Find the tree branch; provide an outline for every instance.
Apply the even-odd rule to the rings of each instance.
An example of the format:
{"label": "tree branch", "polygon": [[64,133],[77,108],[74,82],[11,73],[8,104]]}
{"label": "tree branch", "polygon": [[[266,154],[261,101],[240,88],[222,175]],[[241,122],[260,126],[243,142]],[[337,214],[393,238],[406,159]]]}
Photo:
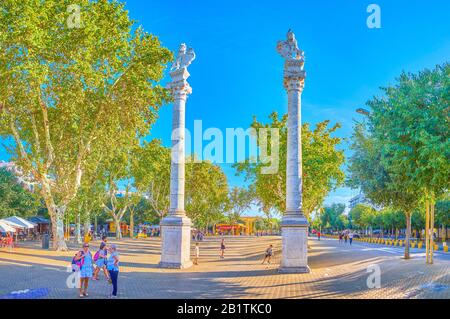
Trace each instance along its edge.
{"label": "tree branch", "polygon": [[54,149],[51,141],[50,132],[50,126],[48,116],[48,109],[47,107],[42,100],[41,95],[41,90],[39,87],[38,92],[38,98],[39,106],[40,106],[43,117],[44,126],[45,138],[46,151],[47,157],[45,165],[46,170],[48,170],[52,164],[54,160]]}

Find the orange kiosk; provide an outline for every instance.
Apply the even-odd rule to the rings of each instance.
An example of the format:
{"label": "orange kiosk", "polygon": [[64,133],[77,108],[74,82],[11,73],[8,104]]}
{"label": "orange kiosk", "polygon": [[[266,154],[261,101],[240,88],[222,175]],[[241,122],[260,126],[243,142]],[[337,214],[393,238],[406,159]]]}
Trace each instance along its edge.
{"label": "orange kiosk", "polygon": [[220,232],[221,234],[236,235],[245,234],[246,232],[246,226],[243,224],[237,223],[239,224],[216,224],[215,227],[215,233],[217,236]]}
{"label": "orange kiosk", "polygon": [[[129,234],[129,227],[126,223],[122,222],[120,224],[122,236],[128,236]],[[110,233],[115,233],[116,231],[116,227],[115,222],[111,220],[107,220],[109,224],[107,225],[109,226],[108,228]]]}

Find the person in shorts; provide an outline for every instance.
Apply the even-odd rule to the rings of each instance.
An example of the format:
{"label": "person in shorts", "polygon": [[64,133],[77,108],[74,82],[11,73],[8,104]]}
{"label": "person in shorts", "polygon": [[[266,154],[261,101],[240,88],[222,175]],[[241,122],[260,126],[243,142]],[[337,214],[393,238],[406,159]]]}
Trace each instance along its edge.
{"label": "person in shorts", "polygon": [[263,260],[262,264],[264,264],[267,259],[268,263],[269,265],[270,263],[270,261],[273,254],[273,245],[270,245],[266,250],[264,259]]}

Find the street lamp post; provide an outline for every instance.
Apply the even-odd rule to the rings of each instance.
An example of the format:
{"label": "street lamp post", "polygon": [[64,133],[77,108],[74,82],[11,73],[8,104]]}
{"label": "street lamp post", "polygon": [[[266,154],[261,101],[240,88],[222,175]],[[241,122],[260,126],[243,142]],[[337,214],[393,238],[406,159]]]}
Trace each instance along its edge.
{"label": "street lamp post", "polygon": [[363,115],[368,116],[370,115],[370,111],[367,110],[363,108],[359,108],[355,110],[357,111],[356,112]]}

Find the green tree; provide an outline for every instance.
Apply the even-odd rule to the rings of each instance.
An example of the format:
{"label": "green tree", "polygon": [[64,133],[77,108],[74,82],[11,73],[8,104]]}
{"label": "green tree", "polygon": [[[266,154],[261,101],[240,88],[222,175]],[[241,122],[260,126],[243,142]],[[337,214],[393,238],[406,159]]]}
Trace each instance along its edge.
{"label": "green tree", "polygon": [[[304,215],[309,216],[311,212],[320,207],[328,193],[343,183],[345,177],[340,167],[344,162],[344,152],[336,149],[337,145],[341,142],[340,138],[330,136],[340,127],[339,123],[329,128],[329,121],[324,121],[317,124],[315,129],[311,131],[309,123],[303,123],[302,127],[303,185],[303,200],[302,207]],[[285,211],[287,135],[287,114],[280,119],[277,112],[273,112],[269,117],[272,122],[266,124],[259,122],[255,118],[251,126],[257,131],[261,129],[278,129],[279,135],[279,170],[273,174],[267,174],[262,170],[267,164],[261,162],[253,163],[249,160],[235,165],[238,175],[243,174],[255,190],[255,196],[265,212],[274,209],[281,213]],[[272,144],[272,136],[268,136],[268,145]],[[258,145],[261,151],[262,145]]]}
{"label": "green tree", "polygon": [[14,138],[15,146],[10,149],[12,156],[25,173],[31,173],[38,185],[52,221],[53,247],[58,250],[66,250],[63,229],[63,219],[67,207],[77,194],[81,184],[86,165],[99,157],[106,144],[114,150],[117,131],[133,132],[137,138],[148,133],[151,124],[155,121],[157,109],[168,99],[168,92],[156,83],[162,79],[165,66],[172,58],[171,52],[161,46],[157,38],[135,26],[123,4],[116,1],[97,1],[81,0],[77,2],[81,9],[81,28],[71,28],[67,23],[70,13],[66,12],[70,1],[51,0],[45,1],[23,0],[3,0],[0,15],[0,83],[6,83],[0,87],[0,136]]}
{"label": "green tree", "polygon": [[170,205],[170,169],[171,153],[169,148],[162,146],[160,140],[155,139],[148,143],[144,143],[143,146],[135,149],[135,160],[132,166],[132,174],[134,181],[134,185],[139,192],[144,195],[152,209],[158,215],[159,221],[168,214]]}
{"label": "green tree", "polygon": [[[116,232],[116,238],[121,240],[122,236],[120,224],[125,214],[136,205],[137,205],[140,199],[140,194],[134,191],[133,192],[131,181],[131,168],[133,160],[133,153],[131,150],[127,150],[125,146],[124,146],[118,150],[118,153],[113,160],[109,161],[109,165],[103,168],[105,174],[103,178],[107,181],[103,207],[113,220],[115,224]],[[122,184],[122,189],[118,186]]]}
{"label": "green tree", "polygon": [[417,189],[412,189],[404,188],[405,184],[405,179],[401,178],[397,175],[391,175],[386,164],[383,160],[385,155],[382,150],[384,141],[383,137],[377,137],[366,130],[367,123],[357,123],[354,128],[352,139],[351,149],[353,153],[349,160],[349,174],[347,184],[352,187],[361,189],[365,196],[371,200],[374,204],[384,207],[390,207],[404,212],[406,221],[406,233],[405,258],[409,259],[409,240],[411,233],[411,215],[415,208],[418,207],[420,200],[420,195]]}
{"label": "green tree", "polygon": [[336,226],[335,226],[337,230],[343,230],[349,228],[350,223],[347,215],[341,214],[336,221]]}
{"label": "green tree", "polygon": [[403,228],[405,225],[405,216],[404,212],[400,211],[399,210],[387,207],[388,208],[383,208],[380,212],[380,213],[382,217],[382,221],[385,228],[390,230],[391,235],[395,235],[395,238],[399,237],[398,236],[399,229]]}
{"label": "green tree", "polygon": [[414,229],[416,232],[416,236],[417,238],[421,238],[421,232],[425,227],[425,213],[423,210],[417,209],[412,213],[411,219],[411,223],[412,229]]}
{"label": "green tree", "polygon": [[333,203],[332,205],[324,207],[320,215],[320,224],[322,228],[342,229],[343,223],[344,225],[344,220],[340,218],[345,210],[345,206],[346,205],[342,204]]}
{"label": "green tree", "polygon": [[350,210],[349,215],[349,219],[351,219],[353,225],[365,230],[373,223],[374,211],[373,207],[369,205],[363,204],[358,204]]}
{"label": "green tree", "polygon": [[[416,74],[402,73],[394,86],[382,88],[384,95],[380,97],[375,97],[366,103],[372,110],[369,117],[369,133],[361,139],[355,134],[353,147],[356,155],[351,158],[350,170],[352,174],[352,178],[375,203],[392,207],[404,211],[406,218],[406,233],[405,258],[409,258],[409,241],[411,230],[411,213],[424,201],[433,203],[449,188],[450,170],[448,159],[450,155],[450,142],[448,126],[449,110],[448,104],[450,91],[449,86],[449,77],[450,67],[448,63],[431,70],[425,70]],[[367,172],[362,172],[364,165]],[[366,160],[365,165],[360,159]]]}
{"label": "green tree", "polygon": [[254,199],[254,194],[252,190],[244,188],[234,187],[229,191],[229,200],[228,198],[229,205],[227,217],[228,217],[229,223],[233,224],[238,223],[240,219],[243,212],[251,208],[251,204],[253,203]]}
{"label": "green tree", "polygon": [[186,176],[185,203],[187,215],[192,219],[193,223],[196,227],[204,229],[223,219],[223,214],[228,203],[228,185],[226,176],[220,167],[208,161],[203,161],[199,163],[189,160],[186,162]]}
{"label": "green tree", "polygon": [[[441,200],[436,203],[436,224],[442,227],[442,232],[445,236],[447,233],[447,229],[450,224],[450,200],[446,199],[442,200]],[[444,241],[448,238],[444,237],[442,237],[443,241]]]}
{"label": "green tree", "polygon": [[0,168],[0,218],[3,218],[13,216],[28,217],[36,214],[40,206],[39,197],[35,194],[32,193],[19,184],[17,178],[14,174],[3,168]]}

